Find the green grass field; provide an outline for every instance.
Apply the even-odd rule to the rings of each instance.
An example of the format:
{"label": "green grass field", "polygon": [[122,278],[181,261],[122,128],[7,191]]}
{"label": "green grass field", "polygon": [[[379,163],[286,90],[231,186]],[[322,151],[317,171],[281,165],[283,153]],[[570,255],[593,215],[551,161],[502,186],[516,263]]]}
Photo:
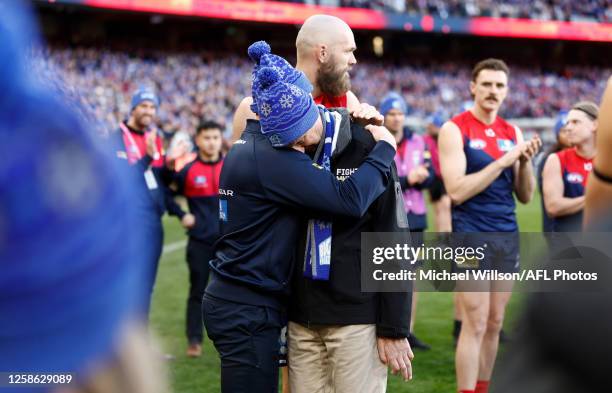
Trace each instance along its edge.
{"label": "green grass field", "polygon": [[[209,339],[205,340],[203,357],[196,359],[188,359],[184,353],[186,348],[185,327],[185,311],[188,288],[188,275],[184,248],[164,254],[160,264],[154,299],[151,319],[153,328],[160,340],[164,352],[175,355],[177,359],[168,362],[171,374],[172,385],[176,393],[219,392],[219,360],[216,352]],[[421,293],[419,301],[415,330],[419,338],[432,345],[432,350],[425,352],[417,352],[413,365],[414,369],[414,379],[406,384],[400,378],[390,375],[388,385],[388,392],[430,393],[455,392],[454,365],[454,349],[451,335],[453,314],[452,293]],[[537,196],[528,206],[519,205],[518,218],[521,232],[536,232],[541,230],[541,216],[539,200]],[[168,244],[185,239],[184,233],[175,217],[165,217],[165,243]],[[511,301],[506,322],[506,329],[511,331],[513,322],[518,314],[521,299],[519,294],[515,294]]]}

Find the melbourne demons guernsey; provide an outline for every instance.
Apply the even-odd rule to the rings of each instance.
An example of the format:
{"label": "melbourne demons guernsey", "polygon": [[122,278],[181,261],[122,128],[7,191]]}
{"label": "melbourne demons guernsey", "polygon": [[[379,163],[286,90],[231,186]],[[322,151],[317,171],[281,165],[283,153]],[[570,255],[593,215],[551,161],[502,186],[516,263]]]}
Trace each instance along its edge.
{"label": "melbourne demons guernsey", "polygon": [[340,96],[336,96],[336,97],[323,94],[313,98],[317,105],[322,105],[326,108],[347,108],[347,95],[345,94]]}
{"label": "melbourne demons guernsey", "polygon": [[[453,206],[452,211],[452,224],[454,232],[510,232],[518,230],[515,214],[515,201],[513,196],[514,182],[514,175],[513,166],[504,170],[490,185],[478,194],[459,205]],[[469,110],[451,119],[459,128],[463,139],[466,162],[466,175],[478,172],[502,156],[516,145],[517,137],[517,128],[498,116],[492,124],[486,125],[475,117]]]}
{"label": "melbourne demons guernsey", "polygon": [[[588,159],[580,156],[577,152],[576,148],[569,148],[556,153],[559,159],[561,168],[561,174],[564,188],[564,192],[563,196],[567,198],[576,198],[584,195],[587,179],[589,174],[592,170],[592,162],[593,158]],[[552,227],[554,232],[558,232],[581,231],[582,221],[582,210],[580,212],[564,216],[554,218]]]}
{"label": "melbourne demons guernsey", "polygon": [[211,245],[216,241],[219,235],[219,224],[218,220],[219,212],[219,180],[221,171],[223,164],[223,159],[221,158],[214,162],[205,162],[199,156],[185,166],[174,176],[178,187],[178,192],[186,197],[188,202],[190,212],[196,216],[196,223],[194,227],[189,230],[189,236]]}

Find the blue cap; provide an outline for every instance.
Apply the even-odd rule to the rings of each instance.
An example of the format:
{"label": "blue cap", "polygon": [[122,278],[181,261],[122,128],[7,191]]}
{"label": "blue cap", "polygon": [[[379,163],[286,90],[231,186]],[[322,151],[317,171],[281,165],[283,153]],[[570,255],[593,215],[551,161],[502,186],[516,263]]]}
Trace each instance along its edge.
{"label": "blue cap", "polygon": [[560,110],[562,111],[559,111],[555,119],[554,132],[557,137],[560,131],[563,127],[564,127],[567,122],[567,118],[569,111],[565,110]]}
{"label": "blue cap", "polygon": [[[10,74],[0,73],[0,87],[7,88],[0,97],[3,103],[19,99],[19,111],[6,110],[6,106],[0,106],[0,155],[4,158],[0,170],[0,289],[0,370],[20,372],[73,372],[84,378],[88,369],[112,357],[120,327],[144,301],[143,275],[144,266],[137,252],[141,244],[140,235],[133,231],[136,216],[125,207],[133,203],[130,186],[135,179],[127,178],[119,163],[82,124],[61,98],[28,80],[20,68],[12,60],[23,57],[29,47],[21,35],[27,33],[33,18],[25,11],[12,6],[22,2],[1,2],[0,7],[0,53],[11,61],[0,62],[0,70],[6,71],[13,67]],[[1,391],[22,392],[22,388],[13,389],[6,387]],[[40,391],[49,391],[51,387],[42,387]]]}
{"label": "blue cap", "polygon": [[442,113],[438,111],[439,112],[434,112],[428,119],[428,123],[433,125],[438,128],[442,127],[442,125],[446,122],[446,118]]}
{"label": "blue cap", "polygon": [[159,107],[159,98],[152,89],[144,87],[140,87],[133,95],[131,101],[131,110],[132,110],[141,103],[145,101],[149,101],[153,103],[157,107]]}
{"label": "blue cap", "polygon": [[384,97],[380,104],[380,111],[383,116],[386,116],[388,112],[394,109],[400,110],[404,115],[407,111],[407,105],[403,97],[399,93],[391,92]]}
{"label": "blue cap", "polygon": [[284,82],[276,69],[271,67],[261,67],[256,75],[256,82],[261,87],[256,97],[256,101],[262,132],[270,141],[274,147],[280,147],[288,145],[306,133],[315,123],[319,115],[318,109],[311,96],[297,86]]}

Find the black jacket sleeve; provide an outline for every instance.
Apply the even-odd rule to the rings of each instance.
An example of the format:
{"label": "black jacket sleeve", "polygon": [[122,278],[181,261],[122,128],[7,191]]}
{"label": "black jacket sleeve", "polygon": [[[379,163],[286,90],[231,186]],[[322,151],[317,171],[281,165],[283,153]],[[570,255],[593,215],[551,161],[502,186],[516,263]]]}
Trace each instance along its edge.
{"label": "black jacket sleeve", "polygon": [[[166,175],[168,179],[169,188],[169,198],[166,199],[166,203],[169,214],[175,216],[179,219],[181,219],[187,214],[176,201],[174,197],[178,195],[184,195],[186,177],[189,166],[187,165],[181,169],[181,171],[177,172],[166,169]],[[175,190],[174,191],[170,185],[174,186]]]}
{"label": "black jacket sleeve", "polygon": [[307,155],[296,151],[287,149],[264,157],[258,157],[258,161],[260,181],[268,198],[282,204],[301,209],[307,209],[328,214],[338,214],[355,217],[361,217],[367,210],[371,204],[385,189],[389,185],[390,168],[394,159],[395,149],[386,142],[380,141],[374,148],[355,173],[344,181],[337,180],[334,174],[315,165]]}
{"label": "black jacket sleeve", "polygon": [[[412,284],[409,282],[405,292],[381,292],[377,295],[379,299],[378,318],[376,326],[377,337],[400,338],[409,337],[412,300]],[[405,232],[407,237],[409,232],[407,217],[405,212],[401,186],[394,164],[391,170],[391,180],[386,189],[377,202],[375,208],[373,228],[377,232]]]}
{"label": "black jacket sleeve", "polygon": [[169,215],[175,216],[181,219],[186,214],[174,198],[176,197],[169,185],[174,181],[174,175],[173,171],[169,169],[165,166],[151,168],[154,173],[156,178],[160,182],[159,186],[162,190],[163,194],[164,202]]}

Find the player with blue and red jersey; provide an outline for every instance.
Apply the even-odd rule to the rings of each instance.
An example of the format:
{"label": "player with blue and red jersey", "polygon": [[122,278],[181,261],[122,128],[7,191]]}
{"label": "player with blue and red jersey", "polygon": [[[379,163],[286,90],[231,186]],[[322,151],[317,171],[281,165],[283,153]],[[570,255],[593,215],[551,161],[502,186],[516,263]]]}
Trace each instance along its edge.
{"label": "player with blue and red jersey", "polygon": [[175,174],[174,178],[177,194],[184,196],[188,200],[189,212],[185,212],[179,206],[177,215],[180,219],[182,226],[188,230],[189,237],[186,256],[188,265],[190,286],[186,314],[186,332],[189,345],[187,349],[187,357],[199,357],[202,351],[203,329],[201,302],[209,277],[209,263],[214,257],[214,250],[213,246],[219,236],[219,179],[223,164],[223,158],[221,154],[222,140],[222,125],[211,121],[204,121],[198,126],[194,140],[198,150],[196,158],[189,162]]}
{"label": "player with blue and red jersey", "polygon": [[[524,141],[521,131],[498,116],[499,109],[507,94],[509,69],[502,60],[488,59],[477,64],[473,70],[470,88],[474,101],[473,108],[453,118],[441,127],[439,139],[441,171],[446,189],[453,203],[452,214],[453,232],[506,232],[515,233],[518,229],[515,214],[514,192],[520,202],[526,203],[531,200],[535,187],[535,180],[531,161],[541,146],[541,141],[537,136],[528,141]],[[463,315],[463,324],[457,346],[456,359],[457,385],[460,392],[487,392],[499,343],[499,336],[507,303],[511,295],[507,284],[492,281],[479,283],[485,292],[458,292],[457,301]],[[488,248],[499,247],[495,254],[511,254],[512,261],[505,257],[500,262],[506,266],[509,261],[515,269],[518,253],[513,244],[510,251],[505,244],[496,244]],[[481,261],[483,269],[490,269],[494,261],[489,258]]]}
{"label": "player with blue and red jersey", "polygon": [[597,125],[598,109],[596,104],[584,101],[576,104],[568,114],[566,127],[569,142],[572,146],[548,157],[543,172],[543,195],[546,212],[552,219],[552,232],[563,232],[580,231],[582,226],[582,213],[585,201],[585,190],[588,176],[592,170],[592,162],[596,153],[595,134]]}

